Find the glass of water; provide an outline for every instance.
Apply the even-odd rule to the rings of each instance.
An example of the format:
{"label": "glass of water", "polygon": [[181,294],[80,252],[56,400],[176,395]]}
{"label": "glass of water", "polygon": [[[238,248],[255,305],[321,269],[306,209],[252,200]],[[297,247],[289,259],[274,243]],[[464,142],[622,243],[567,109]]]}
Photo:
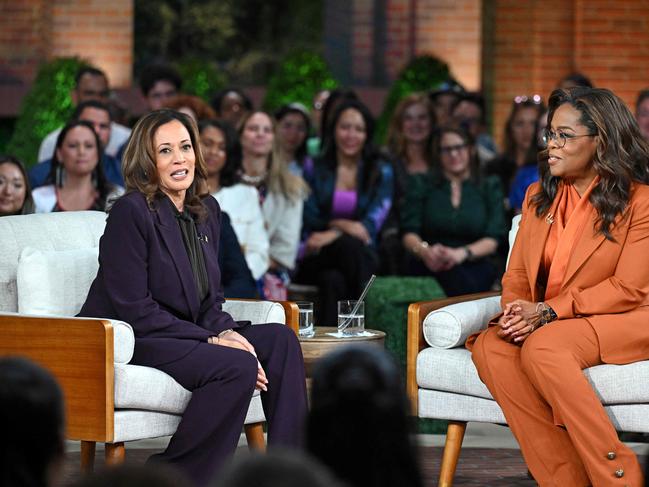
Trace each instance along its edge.
{"label": "glass of water", "polygon": [[313,316],[313,303],[305,301],[298,301],[297,303],[299,310],[299,337],[311,337],[314,335]]}
{"label": "glass of water", "polygon": [[360,302],[358,308],[354,314],[352,313],[357,304],[357,300],[342,300],[338,302],[338,331],[344,335],[353,336],[363,333],[365,324],[364,321],[364,302]]}

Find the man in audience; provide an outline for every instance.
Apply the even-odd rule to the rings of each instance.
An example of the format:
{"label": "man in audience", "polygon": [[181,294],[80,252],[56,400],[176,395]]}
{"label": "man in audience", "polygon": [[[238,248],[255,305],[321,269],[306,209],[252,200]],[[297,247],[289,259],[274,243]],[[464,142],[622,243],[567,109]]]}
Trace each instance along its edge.
{"label": "man in audience", "polygon": [[452,110],[452,122],[456,126],[463,129],[471,135],[475,141],[481,167],[483,167],[496,156],[498,151],[495,143],[487,131],[486,124],[486,109],[484,97],[479,92],[469,92],[462,95]]}
{"label": "man in audience", "polygon": [[[89,100],[81,103],[77,106],[71,120],[78,120],[90,123],[99,137],[102,147],[106,147],[110,140],[112,131],[111,115],[108,106],[100,101],[93,100]],[[104,152],[102,160],[105,175],[109,182],[123,187],[124,183],[121,171],[120,163],[118,159]],[[46,180],[50,172],[53,153],[48,159],[32,167],[29,173],[30,182],[32,189],[46,184]]]}
{"label": "man in audience", "polygon": [[56,381],[49,372],[40,366],[26,359],[17,357],[1,357],[0,362],[0,430],[2,434],[2,441],[0,445],[0,486],[34,486],[45,487],[53,484],[59,474],[64,456],[64,432],[65,428],[63,395]]}
{"label": "man in audience", "polygon": [[142,72],[140,78],[140,88],[150,111],[158,110],[165,107],[169,103],[176,97],[182,86],[182,79],[179,73],[171,66],[158,64],[153,64],[145,67]]}
{"label": "man in audience", "polygon": [[[75,87],[71,93],[72,103],[76,106],[80,103],[90,100],[95,100],[104,103],[108,103],[110,90],[108,80],[104,72],[94,67],[83,67],[78,72],[75,78]],[[126,141],[130,134],[130,129],[114,122],[111,122],[110,138],[104,147],[105,152],[109,155],[115,157],[121,147]],[[47,135],[42,142],[38,154],[38,163],[52,158],[57,138],[61,128],[59,128]]]}
{"label": "man in audience", "polygon": [[641,90],[638,96],[636,102],[636,109],[635,113],[638,124],[641,132],[644,137],[649,141],[649,89]]}

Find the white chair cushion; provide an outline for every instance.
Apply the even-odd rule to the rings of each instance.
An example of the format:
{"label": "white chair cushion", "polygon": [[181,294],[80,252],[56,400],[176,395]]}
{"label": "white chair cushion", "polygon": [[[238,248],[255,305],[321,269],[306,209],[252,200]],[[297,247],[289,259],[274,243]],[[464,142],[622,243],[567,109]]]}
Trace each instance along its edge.
{"label": "white chair cushion", "polygon": [[279,323],[284,324],[286,321],[284,309],[279,303],[268,301],[249,301],[232,299],[234,300],[227,300],[223,305],[222,309],[226,312],[231,315],[234,320],[249,320],[252,324]]}
{"label": "white chair cushion", "polygon": [[448,349],[463,345],[467,338],[472,334],[478,332],[486,327],[489,320],[500,311],[500,297],[495,296],[478,300],[450,305],[432,312],[427,315],[423,323],[423,331],[426,342],[432,347]]}
{"label": "white chair cushion", "polygon": [[22,314],[73,316],[77,314],[85,301],[91,284],[97,274],[98,266],[98,247],[53,251],[45,251],[26,246],[20,254],[17,272],[18,312]]}

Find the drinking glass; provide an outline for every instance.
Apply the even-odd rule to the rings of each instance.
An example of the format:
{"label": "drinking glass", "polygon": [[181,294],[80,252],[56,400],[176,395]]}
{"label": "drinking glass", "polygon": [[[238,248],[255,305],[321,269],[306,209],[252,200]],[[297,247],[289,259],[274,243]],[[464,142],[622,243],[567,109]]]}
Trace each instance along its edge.
{"label": "drinking glass", "polygon": [[314,335],[313,316],[313,302],[299,301],[297,303],[299,310],[299,337],[311,337]]}
{"label": "drinking glass", "polygon": [[353,316],[352,313],[358,301],[356,300],[342,300],[338,302],[338,331],[344,335],[353,336],[363,333],[365,324],[364,309],[364,302],[361,302]]}

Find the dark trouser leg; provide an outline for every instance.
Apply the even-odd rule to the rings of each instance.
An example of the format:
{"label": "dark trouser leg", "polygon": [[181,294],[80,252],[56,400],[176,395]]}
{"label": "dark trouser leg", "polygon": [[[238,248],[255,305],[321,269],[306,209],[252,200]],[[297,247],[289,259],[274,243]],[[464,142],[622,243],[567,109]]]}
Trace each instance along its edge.
{"label": "dark trouser leg", "polygon": [[200,343],[190,354],[172,363],[155,366],[171,376],[184,387],[192,392],[192,396],[180,423],[167,448],[163,453],[151,457],[151,461],[162,461],[173,464],[181,469],[199,486],[206,485],[212,478],[217,469],[231,456],[237,445],[256,382],[257,370],[257,360],[250,353],[235,349]]}
{"label": "dark trouser leg", "polygon": [[268,442],[270,447],[279,445],[294,447],[303,444],[303,424],[305,420],[307,409],[304,363],[299,342],[294,332],[285,325],[277,324],[266,324],[243,327],[237,331],[247,339],[252,344],[265,371],[268,379],[268,391],[260,393],[268,426]]}

